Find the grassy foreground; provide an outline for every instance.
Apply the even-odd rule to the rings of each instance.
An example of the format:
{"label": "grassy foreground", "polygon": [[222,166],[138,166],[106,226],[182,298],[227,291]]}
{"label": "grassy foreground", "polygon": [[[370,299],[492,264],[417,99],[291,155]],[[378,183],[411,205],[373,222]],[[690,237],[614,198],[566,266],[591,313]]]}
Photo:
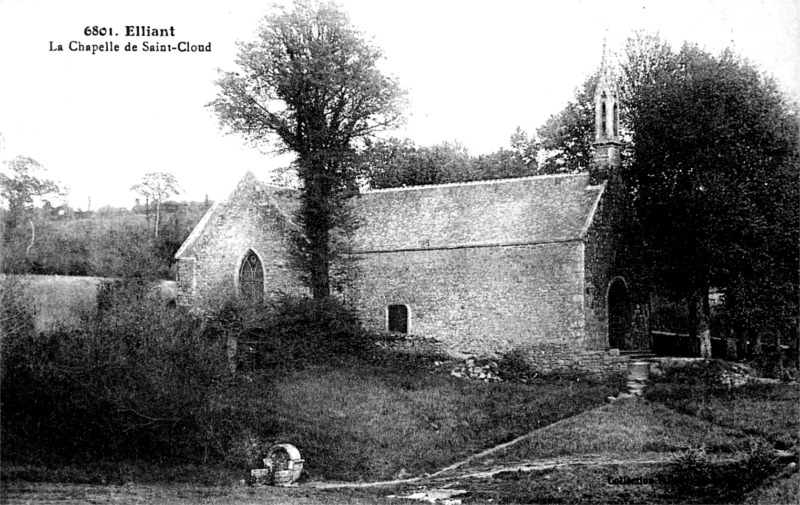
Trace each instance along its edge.
{"label": "grassy foreground", "polygon": [[680,411],[719,425],[736,429],[748,434],[765,437],[778,449],[790,450],[800,446],[800,387],[796,384],[765,384],[753,383],[734,388],[723,385],[715,375],[717,365],[713,362],[705,365],[690,366],[673,370],[662,379],[657,381],[647,390],[646,397]]}
{"label": "grassy foreground", "polygon": [[356,357],[337,356],[328,363],[307,364],[302,367],[239,373],[236,379],[213,391],[206,416],[212,420],[206,427],[217,431],[207,435],[208,440],[226,440],[225,457],[204,464],[143,458],[132,460],[23,461],[5,460],[0,473],[4,480],[15,480],[120,484],[127,482],[189,482],[208,485],[225,485],[248,477],[250,469],[262,466],[260,459],[274,443],[290,443],[298,447],[305,462],[302,482],[326,480],[347,481],[370,481],[421,475],[434,471],[490,447],[602,404],[605,397],[619,391],[622,379],[599,381],[580,376],[549,376],[527,384],[507,382],[486,383],[452,377],[443,367],[428,366],[424,358],[400,359],[384,356],[377,362]]}
{"label": "grassy foreground", "polygon": [[[255,387],[266,392],[251,408],[259,410],[269,431],[261,435],[271,442],[288,442],[297,446],[307,461],[304,472],[308,480],[377,480],[429,473],[489,447],[502,443],[602,403],[605,396],[618,389],[614,383],[593,381],[578,377],[553,377],[532,384],[488,383],[458,379],[422,368],[413,370],[351,362],[351,366],[318,366],[288,373],[283,377]],[[259,377],[253,377],[254,385],[259,384]]]}
{"label": "grassy foreground", "polygon": [[[97,293],[97,310],[81,320],[80,327],[49,333],[35,332],[34,311],[23,284],[8,281],[2,290],[0,384],[3,478],[108,483],[173,480],[213,482],[208,468],[217,468],[222,483],[247,477],[274,443],[290,443],[298,447],[305,460],[305,480],[370,481],[429,473],[474,453],[601,404],[606,396],[618,392],[622,381],[597,381],[578,375],[541,377],[524,385],[511,382],[488,383],[451,377],[449,365],[440,366],[443,356],[397,353],[375,345],[378,337],[361,329],[348,309],[334,300],[283,299],[268,307],[246,306],[231,297],[203,319],[189,312],[167,309],[151,296],[151,286],[143,282],[103,282]],[[242,362],[233,374],[226,359],[226,342],[233,335],[240,337]]]}
{"label": "grassy foreground", "polygon": [[598,455],[609,458],[631,458],[648,454],[677,454],[690,448],[704,447],[707,453],[727,455],[750,450],[752,438],[737,430],[724,428],[689,415],[681,414],[657,403],[633,400],[615,403],[577,415],[561,423],[538,431],[519,443],[491,455],[491,460],[509,463],[517,461],[534,461],[538,459],[572,456]]}

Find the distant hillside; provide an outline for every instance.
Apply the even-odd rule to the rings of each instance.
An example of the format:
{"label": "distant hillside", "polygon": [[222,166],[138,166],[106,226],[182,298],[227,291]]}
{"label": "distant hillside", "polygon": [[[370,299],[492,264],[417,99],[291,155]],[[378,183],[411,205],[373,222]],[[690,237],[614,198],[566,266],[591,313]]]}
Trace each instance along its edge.
{"label": "distant hillside", "polygon": [[76,212],[60,209],[49,212],[39,209],[35,218],[35,236],[32,247],[25,253],[31,241],[31,231],[29,227],[6,228],[3,235],[2,271],[6,273],[23,274],[92,276],[101,277],[140,277],[158,279],[174,279],[172,266],[174,254],[201,218],[210,202],[165,202],[162,208],[158,238],[154,235],[155,214],[152,208],[148,211],[139,205],[134,211],[107,207],[94,212]]}

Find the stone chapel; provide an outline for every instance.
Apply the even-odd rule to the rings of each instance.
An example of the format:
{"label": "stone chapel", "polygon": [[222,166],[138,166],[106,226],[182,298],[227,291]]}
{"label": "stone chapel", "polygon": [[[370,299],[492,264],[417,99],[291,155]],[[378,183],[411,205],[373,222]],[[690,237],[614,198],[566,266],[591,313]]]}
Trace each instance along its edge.
{"label": "stone chapel", "polygon": [[[595,151],[593,164],[586,173],[365,191],[352,199],[352,210],[358,221],[349,258],[358,271],[342,294],[367,328],[434,338],[452,355],[494,356],[513,351],[523,352],[543,371],[571,367],[599,370],[619,362],[619,351],[650,350],[647,297],[638,289],[633,269],[625,263],[619,233],[625,224],[627,200],[615,178],[620,163],[619,90],[605,57],[595,94]],[[296,190],[262,184],[249,171],[226,200],[214,203],[177,253],[179,305],[201,307],[225,286],[254,301],[281,294],[307,294],[288,260],[289,235],[296,226],[291,218],[298,205]]]}

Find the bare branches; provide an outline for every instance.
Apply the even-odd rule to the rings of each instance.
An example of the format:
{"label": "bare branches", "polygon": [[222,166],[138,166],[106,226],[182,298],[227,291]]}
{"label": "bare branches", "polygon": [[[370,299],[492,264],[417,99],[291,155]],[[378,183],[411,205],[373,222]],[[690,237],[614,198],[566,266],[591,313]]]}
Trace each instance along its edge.
{"label": "bare branches", "polygon": [[156,203],[156,219],[154,236],[158,237],[160,217],[160,208],[163,201],[168,197],[174,194],[180,193],[182,191],[176,179],[172,174],[161,172],[146,173],[141,182],[132,186],[130,190],[148,198],[152,198]]}

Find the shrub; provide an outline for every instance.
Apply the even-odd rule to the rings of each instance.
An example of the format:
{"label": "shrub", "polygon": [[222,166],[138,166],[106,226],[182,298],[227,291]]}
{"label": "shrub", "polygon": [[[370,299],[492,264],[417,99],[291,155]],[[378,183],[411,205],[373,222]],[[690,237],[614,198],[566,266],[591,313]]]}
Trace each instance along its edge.
{"label": "shrub", "polygon": [[290,369],[301,369],[308,365],[331,362],[354,357],[364,357],[372,347],[372,341],[361,327],[351,309],[339,301],[331,298],[319,300],[305,297],[284,296],[270,302],[265,306],[252,306],[230,297],[211,313],[209,319],[209,328],[213,333],[238,337],[237,357],[240,367],[255,369],[280,371]]}
{"label": "shrub", "polygon": [[22,460],[49,461],[53,458],[73,459],[88,458],[132,459],[195,458],[206,451],[199,428],[208,409],[209,394],[226,376],[226,361],[218,343],[203,334],[200,322],[188,314],[164,309],[143,297],[144,288],[140,285],[107,284],[100,289],[101,310],[80,329],[36,335],[31,332],[7,335],[12,345],[3,345],[4,379],[1,386],[2,408],[2,439],[4,455]]}
{"label": "shrub", "polygon": [[9,337],[13,335],[29,335],[34,332],[35,320],[34,304],[32,298],[26,293],[24,283],[19,277],[1,275],[0,280],[0,330],[2,330],[0,337],[4,336]]}
{"label": "shrub", "polygon": [[[2,433],[3,455],[19,462],[110,460],[171,460],[249,465],[261,449],[253,447],[254,433],[268,432],[262,411],[252,406],[261,404],[271,378],[289,370],[346,359],[366,349],[366,339],[351,312],[337,301],[286,297],[266,307],[248,305],[235,298],[223,299],[214,310],[201,318],[184,311],[164,307],[149,281],[132,279],[121,281],[105,281],[98,287],[97,310],[85,316],[78,328],[35,334],[31,314],[19,291],[4,290],[3,321],[6,326],[13,321],[16,329],[3,336]],[[251,376],[230,374],[226,347],[231,339],[238,342],[242,366],[259,367],[267,372],[255,388]]]}
{"label": "shrub", "polygon": [[0,276],[0,383],[4,381],[8,357],[13,356],[15,352],[15,347],[19,341],[29,338],[35,334],[35,313],[33,300],[26,292],[23,282],[16,276]]}

